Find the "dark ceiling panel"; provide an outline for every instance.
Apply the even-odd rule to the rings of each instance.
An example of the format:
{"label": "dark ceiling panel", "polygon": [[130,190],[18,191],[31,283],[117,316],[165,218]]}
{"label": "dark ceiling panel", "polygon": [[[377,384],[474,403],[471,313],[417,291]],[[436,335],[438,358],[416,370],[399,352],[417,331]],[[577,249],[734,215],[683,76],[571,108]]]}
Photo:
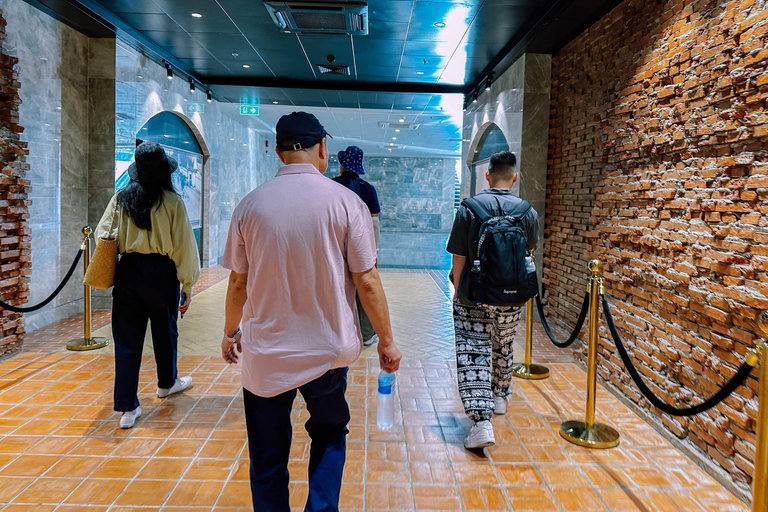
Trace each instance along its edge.
{"label": "dark ceiling panel", "polygon": [[145,31],[184,32],[182,27],[175,23],[165,14],[127,13],[119,13],[118,16],[137,30],[145,32]]}
{"label": "dark ceiling panel", "polygon": [[153,13],[162,14],[163,10],[155,4],[154,0],[97,0],[98,3],[114,13]]}
{"label": "dark ceiling panel", "polygon": [[172,52],[174,48],[185,47],[196,47],[200,46],[200,43],[185,32],[163,31],[164,32],[154,31],[146,31],[141,33],[156,44]]}
{"label": "dark ceiling panel", "polygon": [[259,53],[266,63],[278,77],[297,79],[313,79],[315,76],[312,71],[300,46],[294,35],[294,44],[282,50],[260,50]]}
{"label": "dark ceiling panel", "polygon": [[406,23],[410,21],[412,12],[413,2],[406,0],[380,0],[375,2],[371,2],[369,6],[369,24],[375,24],[381,21],[386,21]]}
{"label": "dark ceiling panel", "polygon": [[[334,104],[348,102],[351,107],[383,104],[380,100],[369,97],[359,100],[357,94],[339,92],[376,88],[387,91],[429,92],[434,93],[460,90],[444,84],[458,83],[465,92],[470,92],[491,69],[499,74],[525,51],[554,52],[615,5],[619,0],[379,0],[369,2],[369,35],[356,37],[284,34],[273,25],[262,0],[27,0],[31,4],[50,11],[67,24],[89,34],[108,34],[113,30],[130,45],[157,60],[166,59],[183,74],[224,85],[215,86],[222,96],[229,98],[263,93],[276,101],[310,101],[315,103],[332,97]],[[352,66],[351,76],[319,75],[316,65],[326,63],[328,54],[334,54],[336,64]],[[299,93],[297,88],[312,88],[315,82],[321,94]],[[417,101],[414,96],[401,100],[402,93],[397,93],[399,102]],[[202,18],[191,17],[192,12],[202,13]]]}

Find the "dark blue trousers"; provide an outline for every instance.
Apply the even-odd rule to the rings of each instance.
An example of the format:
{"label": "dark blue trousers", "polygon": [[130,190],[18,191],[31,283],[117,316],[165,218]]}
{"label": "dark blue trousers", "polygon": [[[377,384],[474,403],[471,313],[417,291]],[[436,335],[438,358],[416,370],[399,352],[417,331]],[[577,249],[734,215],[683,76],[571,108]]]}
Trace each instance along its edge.
{"label": "dark blue trousers", "polygon": [[[350,419],[349,408],[345,398],[347,367],[327,372],[320,377],[298,388],[306,402],[310,417],[304,425],[311,439],[310,456],[308,474],[310,488],[304,512],[337,512],[346,454],[347,425]],[[251,492],[255,511],[266,512],[290,512],[289,497],[289,478],[288,465],[292,434],[291,417],[292,404],[297,393],[296,389],[268,398],[259,397],[244,389],[244,404],[249,444]]]}
{"label": "dark blue trousers", "polygon": [[126,253],[118,260],[113,291],[112,326],[115,349],[115,367],[114,410],[119,411],[132,411],[139,406],[138,395],[139,373],[147,323],[151,322],[152,339],[157,369],[158,387],[171,388],[177,377],[177,343],[178,339],[177,318],[180,295],[180,286],[177,278],[175,264],[166,255],[152,254]]}

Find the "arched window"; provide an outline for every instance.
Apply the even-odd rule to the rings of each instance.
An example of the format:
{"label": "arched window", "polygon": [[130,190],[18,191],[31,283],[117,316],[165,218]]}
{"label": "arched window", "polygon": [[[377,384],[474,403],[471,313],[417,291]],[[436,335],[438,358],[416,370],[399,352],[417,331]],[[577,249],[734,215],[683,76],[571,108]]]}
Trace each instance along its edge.
{"label": "arched window", "polygon": [[[168,156],[175,159],[179,165],[177,171],[172,174],[172,182],[177,193],[183,198],[195,235],[198,247],[201,248],[203,166],[204,160],[202,147],[195,134],[185,121],[178,114],[168,111],[163,111],[150,118],[136,135],[136,146],[145,141],[156,142],[162,146]],[[120,191],[130,180],[126,170],[133,160],[133,148],[125,148],[123,158],[119,158],[117,163],[115,188]]]}
{"label": "arched window", "polygon": [[474,154],[474,158],[472,162],[472,178],[470,195],[474,195],[489,187],[487,180],[485,178],[485,172],[489,166],[491,156],[496,153],[502,151],[509,151],[509,146],[506,139],[501,130],[497,125],[493,124],[479,134],[480,140]]}

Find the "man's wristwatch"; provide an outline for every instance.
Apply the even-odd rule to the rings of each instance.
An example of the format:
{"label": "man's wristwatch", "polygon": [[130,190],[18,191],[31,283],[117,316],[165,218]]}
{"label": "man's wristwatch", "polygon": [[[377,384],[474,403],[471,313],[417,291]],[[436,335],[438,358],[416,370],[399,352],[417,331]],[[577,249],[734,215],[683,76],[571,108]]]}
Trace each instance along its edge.
{"label": "man's wristwatch", "polygon": [[226,330],[224,333],[224,339],[229,342],[234,343],[241,337],[241,329],[238,327],[237,331],[231,337],[226,334]]}

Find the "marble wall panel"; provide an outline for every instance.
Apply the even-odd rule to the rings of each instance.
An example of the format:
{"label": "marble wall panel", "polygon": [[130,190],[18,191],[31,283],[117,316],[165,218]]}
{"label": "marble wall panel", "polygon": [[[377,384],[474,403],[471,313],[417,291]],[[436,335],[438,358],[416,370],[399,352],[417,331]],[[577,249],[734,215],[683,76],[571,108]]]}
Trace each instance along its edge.
{"label": "marble wall panel", "polygon": [[[28,176],[32,183],[30,215],[29,221],[32,234],[32,268],[30,286],[30,305],[43,300],[57,285],[68,269],[80,244],[80,229],[86,221],[87,203],[87,137],[88,131],[87,108],[88,38],[20,0],[0,0],[0,5],[7,22],[5,47],[10,54],[19,58],[18,70],[22,103],[20,107],[20,124],[25,127],[24,139],[29,141]],[[53,303],[40,312],[26,315],[27,331],[62,317],[81,306],[82,288],[74,278]]]}

